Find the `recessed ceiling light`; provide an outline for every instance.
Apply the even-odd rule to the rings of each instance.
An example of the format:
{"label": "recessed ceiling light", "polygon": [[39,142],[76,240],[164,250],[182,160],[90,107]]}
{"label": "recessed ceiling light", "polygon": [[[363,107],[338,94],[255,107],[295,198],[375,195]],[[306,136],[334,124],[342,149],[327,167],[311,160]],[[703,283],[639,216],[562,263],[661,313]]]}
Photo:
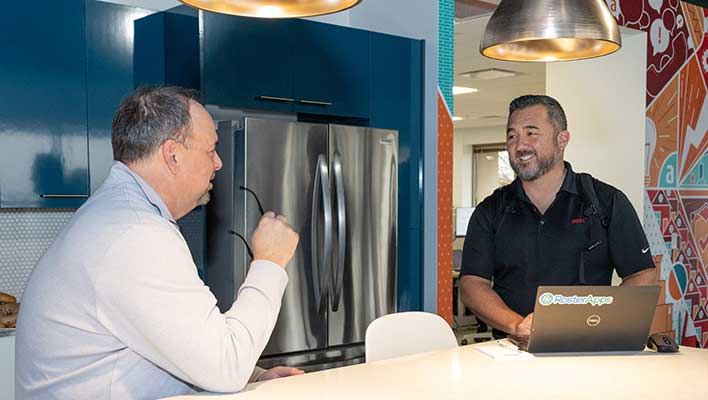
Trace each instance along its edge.
{"label": "recessed ceiling light", "polygon": [[463,117],[457,116],[453,116],[452,119],[454,121],[459,121],[464,119]]}
{"label": "recessed ceiling light", "polygon": [[512,77],[520,74],[514,71],[492,68],[478,70],[465,72],[460,74],[460,76],[476,79],[485,80],[489,80],[505,78]]}
{"label": "recessed ceiling light", "polygon": [[478,89],[474,88],[457,86],[453,86],[453,95],[457,95],[478,92]]}

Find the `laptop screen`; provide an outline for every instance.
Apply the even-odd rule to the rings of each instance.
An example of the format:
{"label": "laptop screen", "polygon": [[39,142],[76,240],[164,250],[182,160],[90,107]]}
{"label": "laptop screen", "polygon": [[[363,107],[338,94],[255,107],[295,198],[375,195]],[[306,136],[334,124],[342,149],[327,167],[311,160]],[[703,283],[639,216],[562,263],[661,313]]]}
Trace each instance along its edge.
{"label": "laptop screen", "polygon": [[575,352],[642,351],[645,347],[660,291],[659,286],[540,286],[537,293],[531,332],[528,342],[528,351],[533,353],[562,352]]}

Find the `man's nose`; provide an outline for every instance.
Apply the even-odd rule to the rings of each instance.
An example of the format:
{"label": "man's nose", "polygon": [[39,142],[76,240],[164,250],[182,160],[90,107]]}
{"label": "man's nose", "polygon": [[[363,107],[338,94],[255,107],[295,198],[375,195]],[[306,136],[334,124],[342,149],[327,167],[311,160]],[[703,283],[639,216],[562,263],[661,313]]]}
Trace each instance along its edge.
{"label": "man's nose", "polygon": [[520,135],[516,143],[516,150],[519,151],[527,150],[531,148],[530,143],[530,138],[524,135]]}
{"label": "man's nose", "polygon": [[215,151],[215,158],[214,163],[215,167],[215,171],[217,171],[221,169],[223,165],[223,163],[219,155]]}

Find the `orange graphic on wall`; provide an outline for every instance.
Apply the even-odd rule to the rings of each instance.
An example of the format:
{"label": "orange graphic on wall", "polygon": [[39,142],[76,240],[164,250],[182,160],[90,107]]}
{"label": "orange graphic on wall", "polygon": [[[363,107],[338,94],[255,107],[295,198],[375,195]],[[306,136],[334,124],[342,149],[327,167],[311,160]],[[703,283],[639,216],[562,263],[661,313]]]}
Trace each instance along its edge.
{"label": "orange graphic on wall", "polygon": [[704,27],[705,23],[702,8],[698,6],[684,2],[681,2],[681,4],[685,18],[693,44],[693,48],[699,48],[704,36]]}
{"label": "orange graphic on wall", "polygon": [[438,91],[438,208],[437,218],[438,222],[438,247],[437,251],[438,269],[437,309],[439,315],[445,319],[448,323],[452,324],[452,246],[453,235],[452,210],[453,134],[453,123],[451,115],[440,92]]}
{"label": "orange graphic on wall", "polygon": [[680,91],[681,95],[679,101],[680,107],[679,132],[679,156],[681,172],[681,181],[686,177],[700,157],[703,155],[708,147],[708,136],[705,135],[706,131],[695,130],[702,108],[706,95],[706,88],[704,83],[701,70],[696,56],[692,56],[688,63],[680,72]]}
{"label": "orange graphic on wall", "polygon": [[647,129],[647,140],[648,154],[645,156],[650,160],[648,169],[644,172],[649,174],[648,181],[648,187],[658,187],[658,181],[660,174],[662,168],[669,155],[676,151],[677,146],[678,100],[678,78],[675,77],[663,91],[658,98],[656,98],[647,111],[648,124]]}

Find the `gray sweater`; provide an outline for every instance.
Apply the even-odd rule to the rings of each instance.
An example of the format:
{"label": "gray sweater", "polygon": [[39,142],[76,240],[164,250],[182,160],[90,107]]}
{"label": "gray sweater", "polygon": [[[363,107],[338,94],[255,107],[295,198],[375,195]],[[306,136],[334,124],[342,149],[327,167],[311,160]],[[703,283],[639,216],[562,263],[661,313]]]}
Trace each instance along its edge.
{"label": "gray sweater", "polygon": [[219,392],[239,391],[246,385],[274,327],[288,279],[284,268],[267,261],[254,261],[231,309],[223,315],[216,306],[216,299],[200,279],[186,243],[165,204],[147,182],[119,162],[115,162],[103,186],[78,210],[35,267],[23,295],[16,340],[16,398],[107,399],[148,399],[188,393],[195,388]]}

